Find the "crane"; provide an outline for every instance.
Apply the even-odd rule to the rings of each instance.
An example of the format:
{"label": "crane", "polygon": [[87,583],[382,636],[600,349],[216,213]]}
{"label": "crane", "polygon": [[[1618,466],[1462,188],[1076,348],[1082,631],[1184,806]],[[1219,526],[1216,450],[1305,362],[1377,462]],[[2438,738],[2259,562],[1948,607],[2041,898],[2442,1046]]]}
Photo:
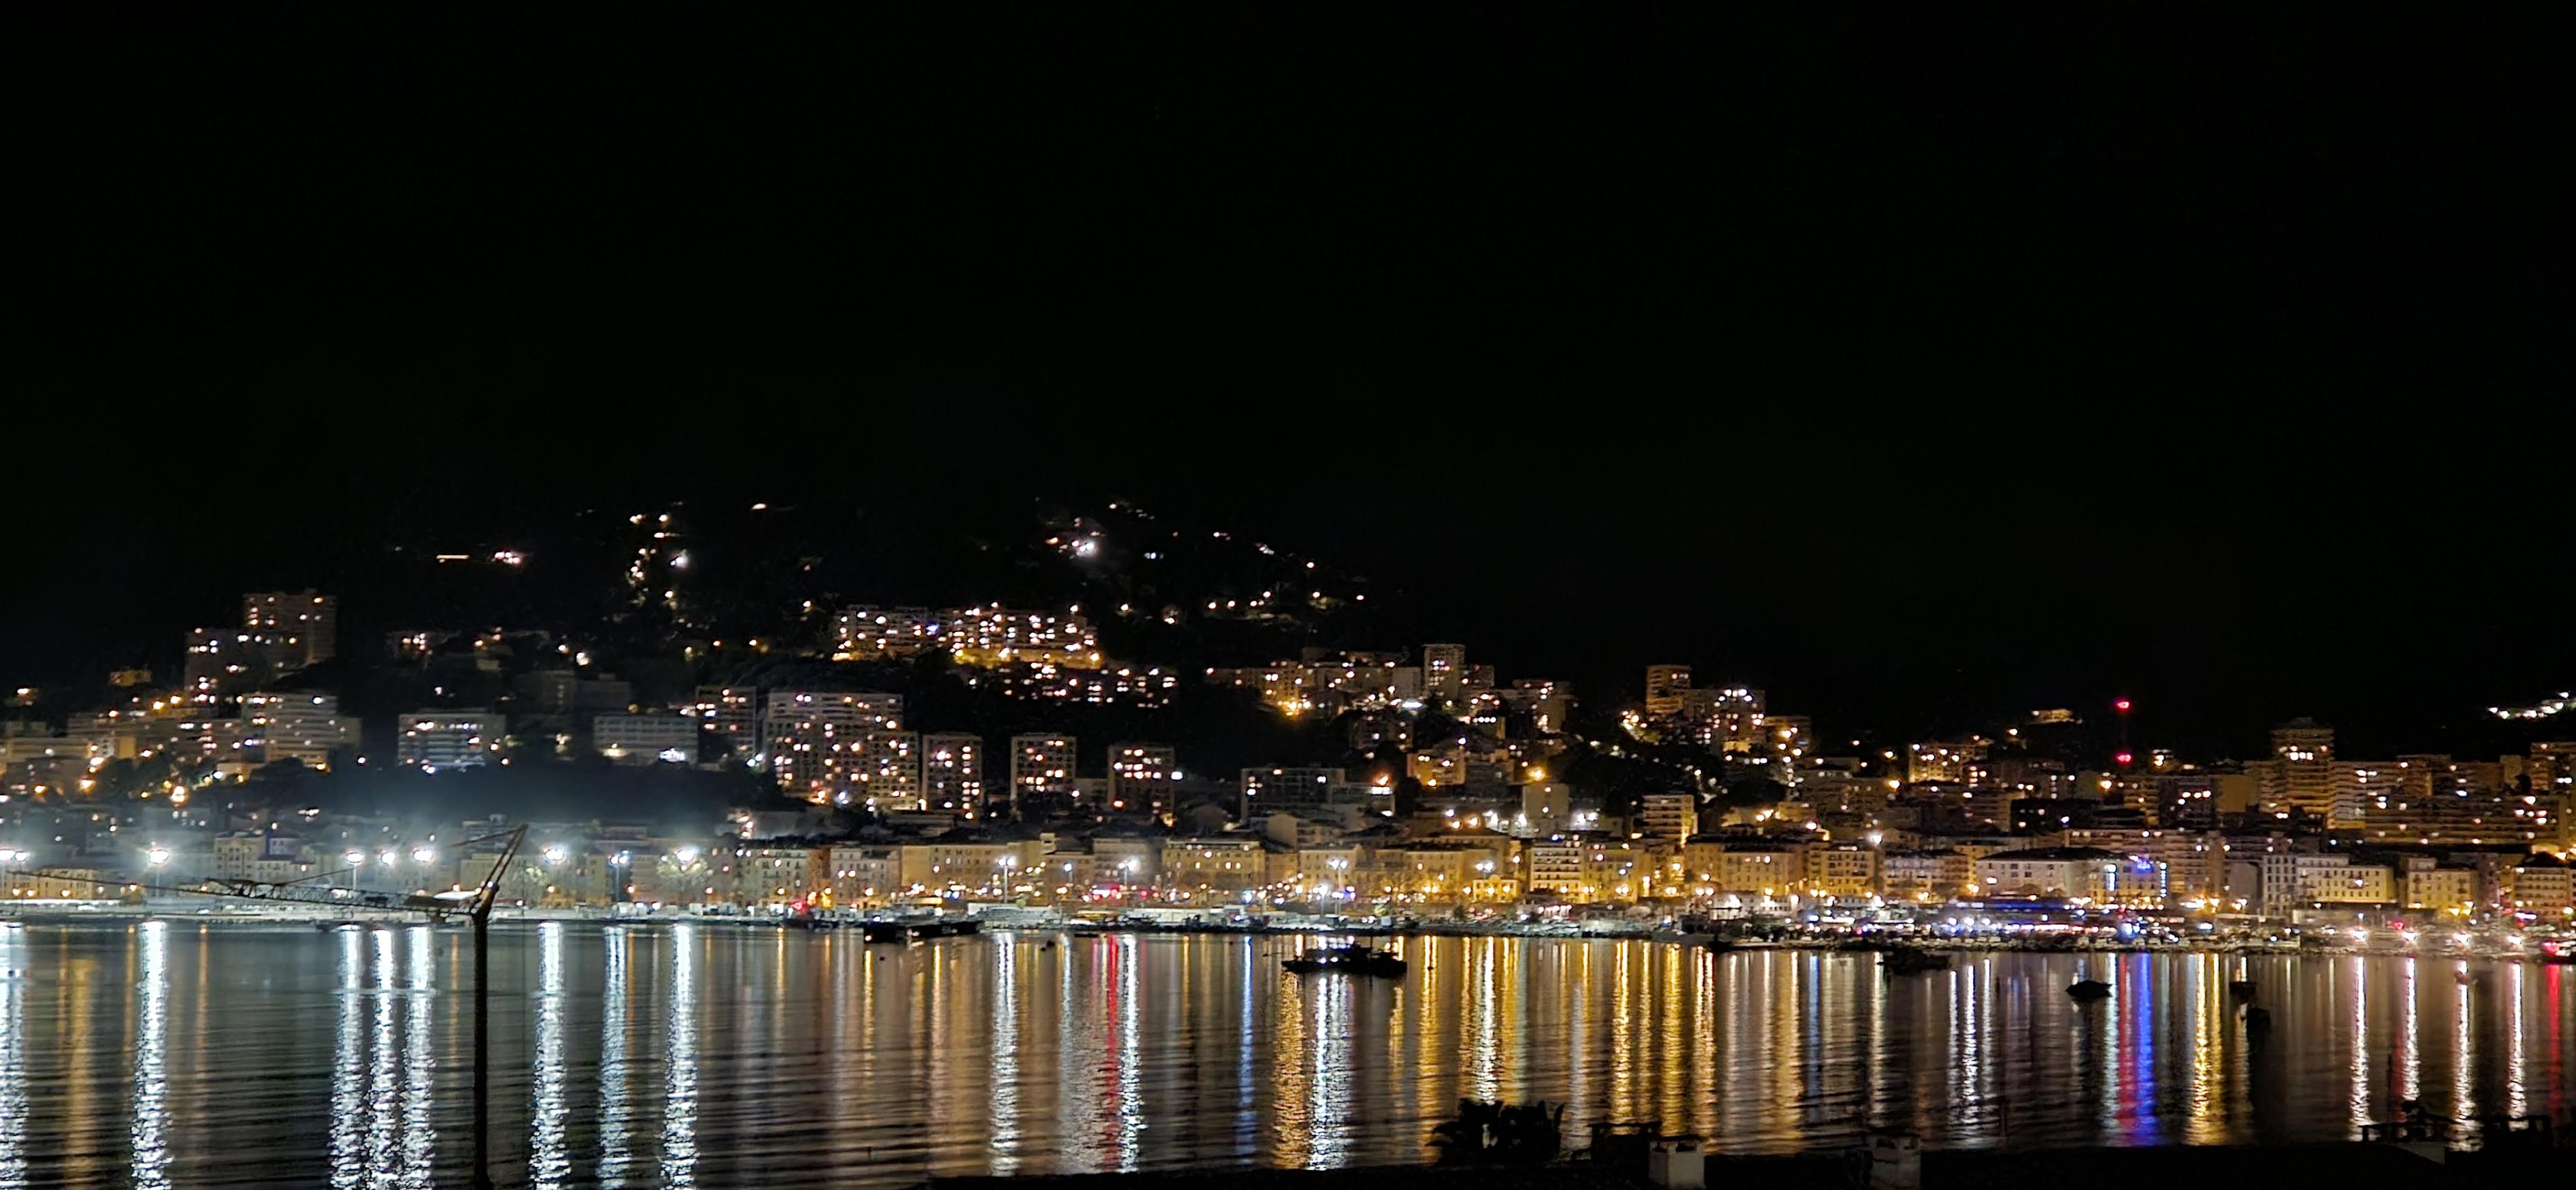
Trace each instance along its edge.
{"label": "crane", "polygon": [[[462,841],[463,849],[501,839],[503,847],[481,884],[476,889],[445,894],[378,892],[302,881],[265,882],[242,879],[211,879],[194,886],[143,886],[144,891],[351,909],[427,913],[441,920],[461,913],[473,923],[474,957],[473,1120],[473,1185],[479,1189],[492,1186],[489,1170],[488,995],[487,967],[489,919],[503,878],[524,841],[527,828],[523,826]],[[131,883],[54,875],[45,879],[122,890],[137,888]],[[326,874],[318,879],[345,874],[345,870]]]}

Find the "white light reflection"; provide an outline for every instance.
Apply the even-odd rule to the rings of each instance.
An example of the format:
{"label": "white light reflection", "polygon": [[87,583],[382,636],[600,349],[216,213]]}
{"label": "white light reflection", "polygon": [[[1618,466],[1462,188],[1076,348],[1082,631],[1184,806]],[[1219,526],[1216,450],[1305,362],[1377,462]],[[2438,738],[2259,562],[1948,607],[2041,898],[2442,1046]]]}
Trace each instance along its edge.
{"label": "white light reflection", "polygon": [[409,993],[405,998],[406,1027],[405,1050],[405,1082],[402,1108],[403,1132],[401,1185],[409,1189],[433,1186],[436,1132],[431,1118],[435,1095],[430,1006],[433,1000],[432,929],[426,925],[409,927]]}
{"label": "white light reflection", "polygon": [[2401,1101],[2416,1100],[2421,1096],[2420,1071],[2420,1041],[2415,957],[2409,956],[2404,960],[2401,978],[2402,1054],[2397,1098]]}
{"label": "white light reflection", "polygon": [[28,1185],[25,1138],[30,1112],[26,1068],[24,977],[17,974],[27,968],[22,926],[11,923],[0,927],[0,1185],[21,1186]]}
{"label": "white light reflection", "polygon": [[1304,1166],[1311,1169],[1332,1168],[1347,1163],[1351,1130],[1348,1118],[1352,1101],[1351,1046],[1353,981],[1347,979],[1315,980],[1314,1022],[1308,1033],[1311,1049],[1306,1112],[1310,1143]]}
{"label": "white light reflection", "polygon": [[2375,1122],[2369,1074],[2370,1058],[2367,1005],[2369,984],[2367,962],[2362,955],[2353,955],[2346,965],[2352,981],[2352,1004],[2349,1115],[2352,1128],[2351,1139],[2361,1140],[2363,1127]]}
{"label": "white light reflection", "polygon": [[1476,957],[1470,967],[1470,991],[1475,1001],[1470,1041],[1469,1094],[1478,1101],[1499,1101],[1501,1097],[1501,1056],[1499,1035],[1496,960],[1496,939],[1486,938],[1468,943]]}
{"label": "white light reflection", "polygon": [[1140,985],[1136,935],[1129,933],[1120,935],[1118,1039],[1120,1057],[1118,1074],[1119,1122],[1119,1168],[1123,1173],[1136,1170],[1140,1161],[1142,1133],[1146,1125],[1141,1095]]}
{"label": "white light reflection", "polygon": [[606,1186],[623,1184],[630,1161],[630,1119],[632,1111],[627,1092],[628,1038],[627,990],[630,936],[625,928],[609,928],[604,935],[605,959],[601,1007],[602,1019],[598,1124],[600,1155],[597,1179]]}
{"label": "white light reflection", "polygon": [[673,985],[668,1011],[665,1103],[661,1170],[664,1184],[675,1189],[694,1186],[694,1164],[697,1153],[695,1130],[698,1091],[694,1033],[696,928],[683,923],[672,930],[674,946]]}
{"label": "white light reflection", "polygon": [[1019,1138],[1017,1045],[1017,958],[1021,942],[1014,936],[995,948],[991,1036],[991,1052],[993,1056],[990,1144],[993,1153],[992,1172],[1003,1177],[1017,1172]]}
{"label": "white light reflection", "polygon": [[571,1170],[565,1144],[567,1107],[563,1028],[564,994],[564,944],[562,923],[549,921],[539,927],[540,967],[534,1026],[534,1065],[531,1075],[531,1146],[529,1175],[534,1186],[551,1190],[560,1186]]}
{"label": "white light reflection", "polygon": [[144,1190],[165,1190],[168,1186],[166,1043],[168,985],[166,923],[152,920],[138,926],[141,980],[138,999],[131,1136],[133,1185]]}
{"label": "white light reflection", "polygon": [[367,1093],[368,1141],[365,1151],[368,1163],[368,1184],[375,1187],[396,1183],[397,1092],[395,1077],[398,1055],[395,1030],[396,997],[392,994],[396,975],[395,938],[391,928],[378,928],[370,932],[375,970],[371,1076]]}
{"label": "white light reflection", "polygon": [[2506,1097],[2506,1114],[2516,1118],[2530,1113],[2525,1080],[2526,1066],[2524,1008],[2524,966],[2520,962],[2507,965],[2509,1016],[2507,1040],[2508,1048]]}
{"label": "white light reflection", "polygon": [[364,1091],[365,1058],[361,1047],[366,999],[363,983],[366,969],[365,936],[356,929],[339,929],[334,935],[339,944],[338,1016],[332,1079],[330,1157],[332,1186],[337,1190],[362,1185],[365,1179],[365,1151],[359,1127],[365,1098]]}
{"label": "white light reflection", "polygon": [[2453,1104],[2451,1115],[2456,1119],[2464,1121],[2473,1120],[2477,1114],[2473,1077],[2473,1037],[2470,1027],[2472,986],[2459,983],[2454,1016],[2454,1042],[2451,1056],[2453,1075]]}

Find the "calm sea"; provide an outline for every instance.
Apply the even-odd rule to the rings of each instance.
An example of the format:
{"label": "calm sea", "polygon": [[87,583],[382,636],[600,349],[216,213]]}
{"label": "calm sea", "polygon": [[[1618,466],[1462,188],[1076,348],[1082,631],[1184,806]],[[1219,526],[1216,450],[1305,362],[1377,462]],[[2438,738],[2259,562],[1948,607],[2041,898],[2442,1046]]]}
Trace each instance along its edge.
{"label": "calm sea", "polygon": [[[2342,1140],[2407,1096],[2449,1114],[2567,1114],[2576,1102],[2576,968],[2451,961],[2282,955],[2249,962],[2275,1027],[2250,1043],[2226,994],[2237,960],[2196,955],[1988,955],[1931,976],[1886,978],[1863,956],[1778,951],[1726,954],[1644,941],[1446,938],[1403,942],[1412,971],[1399,982],[1287,976],[1278,965],[1299,939],[1024,934],[869,947],[856,937],[708,927],[495,926],[491,1095],[496,1178],[502,1185],[892,1186],[942,1174],[1414,1162],[1459,1097],[1564,1101],[1570,1140],[1593,1121],[1656,1119],[1740,1153],[1843,1147],[1865,1126],[1911,1126],[1933,1147]],[[471,945],[466,931],[407,927],[327,932],[170,920],[0,927],[0,1186],[464,1186],[470,1161]],[[2116,984],[2109,1004],[2077,1005],[2061,991],[2078,974]]]}

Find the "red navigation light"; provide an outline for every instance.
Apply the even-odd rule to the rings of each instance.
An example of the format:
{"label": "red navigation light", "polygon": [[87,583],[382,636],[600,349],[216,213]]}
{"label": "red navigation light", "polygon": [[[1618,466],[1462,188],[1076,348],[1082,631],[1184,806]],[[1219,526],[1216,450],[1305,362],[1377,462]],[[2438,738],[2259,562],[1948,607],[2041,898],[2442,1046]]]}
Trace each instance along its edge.
{"label": "red navigation light", "polygon": [[2114,759],[2120,766],[2130,766],[2134,761],[2134,753],[2123,751],[2116,754]]}
{"label": "red navigation light", "polygon": [[2114,703],[2115,710],[2123,714],[2128,713],[2132,708],[2132,700],[2125,698],[2121,698]]}

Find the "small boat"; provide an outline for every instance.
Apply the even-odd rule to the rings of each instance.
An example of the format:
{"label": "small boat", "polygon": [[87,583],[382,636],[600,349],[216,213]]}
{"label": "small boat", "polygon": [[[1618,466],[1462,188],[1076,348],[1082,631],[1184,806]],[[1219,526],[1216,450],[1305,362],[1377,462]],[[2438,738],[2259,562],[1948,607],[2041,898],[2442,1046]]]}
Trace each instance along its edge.
{"label": "small boat", "polygon": [[1950,969],[1950,957],[1915,947],[1898,947],[1882,952],[1879,962],[1881,969],[1891,975],[1910,975]]}
{"label": "small boat", "polygon": [[1390,952],[1352,945],[1321,948],[1283,961],[1283,967],[1290,972],[1300,974],[1339,973],[1393,978],[1404,976],[1408,964]]}
{"label": "small boat", "polygon": [[2229,983],[2228,990],[2232,998],[2238,1001],[2249,1001],[2255,998],[2257,991],[2256,982],[2249,980],[2237,980]]}
{"label": "small boat", "polygon": [[2251,1035],[2267,1034],[2271,1027],[2271,1016],[2268,1010],[2258,1006],[2248,1006],[2243,1015],[2245,1029]]}
{"label": "small boat", "polygon": [[2096,1001],[2110,999],[2113,993],[2112,987],[2108,982],[2089,980],[2077,980],[2067,988],[2067,994],[2079,1001]]}

